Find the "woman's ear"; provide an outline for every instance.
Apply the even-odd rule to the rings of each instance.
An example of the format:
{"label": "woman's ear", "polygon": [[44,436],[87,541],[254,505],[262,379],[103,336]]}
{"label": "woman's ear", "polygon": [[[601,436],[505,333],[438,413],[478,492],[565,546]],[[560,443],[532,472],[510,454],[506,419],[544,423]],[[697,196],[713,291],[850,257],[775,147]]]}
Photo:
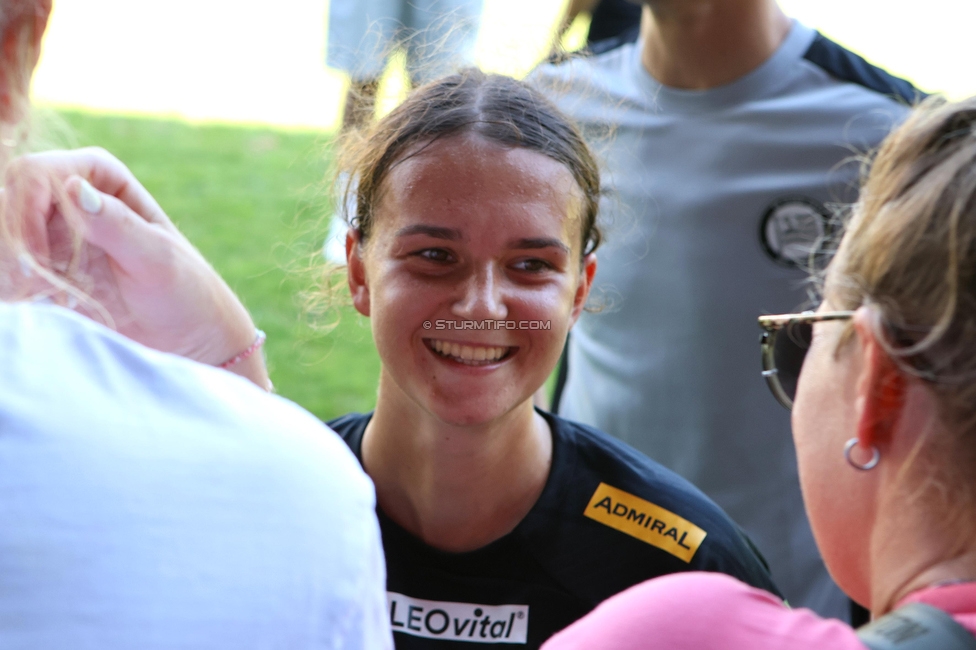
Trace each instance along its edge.
{"label": "woman's ear", "polygon": [[347,232],[346,241],[347,272],[348,282],[353,303],[358,312],[365,316],[370,316],[370,299],[368,281],[363,256],[363,244],[360,230],[350,227]]}
{"label": "woman's ear", "polygon": [[584,258],[582,268],[574,297],[573,306],[571,314],[572,325],[577,321],[585,305],[589,295],[597,268],[597,258],[595,253],[590,253]]}
{"label": "woman's ear", "polygon": [[887,443],[902,413],[906,398],[906,378],[899,366],[889,355],[877,337],[877,312],[873,307],[861,306],[855,314],[853,320],[861,366],[856,384],[857,424],[857,437],[861,447],[879,446]]}

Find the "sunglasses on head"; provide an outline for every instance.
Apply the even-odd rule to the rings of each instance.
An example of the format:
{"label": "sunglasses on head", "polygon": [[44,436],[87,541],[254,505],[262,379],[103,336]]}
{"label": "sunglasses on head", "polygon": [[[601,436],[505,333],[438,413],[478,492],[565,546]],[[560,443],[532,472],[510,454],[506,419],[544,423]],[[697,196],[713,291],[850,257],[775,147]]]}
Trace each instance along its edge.
{"label": "sunglasses on head", "polygon": [[763,331],[761,341],[763,376],[776,399],[787,409],[791,409],[795,397],[798,380],[806,354],[812,339],[812,323],[827,321],[851,319],[855,312],[851,311],[835,311],[817,312],[809,311],[797,314],[759,316],[758,322]]}

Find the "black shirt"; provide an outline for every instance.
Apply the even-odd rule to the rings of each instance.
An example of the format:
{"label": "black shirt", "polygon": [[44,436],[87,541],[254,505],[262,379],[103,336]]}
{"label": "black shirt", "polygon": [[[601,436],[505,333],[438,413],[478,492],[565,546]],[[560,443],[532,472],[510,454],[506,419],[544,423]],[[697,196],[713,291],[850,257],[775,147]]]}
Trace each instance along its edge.
{"label": "black shirt", "polygon": [[[511,533],[471,553],[447,553],[428,546],[378,510],[387,567],[391,622],[397,650],[467,648],[471,642],[510,648],[513,643],[537,649],[548,637],[589,612],[602,600],[644,580],[669,573],[698,570],[726,573],[754,586],[778,594],[762,557],[736,524],[693,485],[619,441],[595,429],[540,411],[551,427],[553,442],[551,473],[537,502]],[[350,414],[327,423],[344,439],[361,462],[361,439],[371,414]]]}

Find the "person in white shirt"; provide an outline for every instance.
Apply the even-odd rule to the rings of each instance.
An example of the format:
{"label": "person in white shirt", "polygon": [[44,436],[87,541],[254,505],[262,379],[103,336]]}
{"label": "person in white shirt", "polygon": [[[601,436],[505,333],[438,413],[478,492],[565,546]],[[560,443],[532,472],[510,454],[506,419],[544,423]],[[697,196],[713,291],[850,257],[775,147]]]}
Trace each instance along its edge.
{"label": "person in white shirt", "polygon": [[[127,290],[133,281],[151,276],[157,288],[177,276],[190,280],[210,269],[121,162],[98,150],[30,156],[7,166],[27,109],[26,91],[51,3],[41,0],[0,0],[0,165],[7,170],[0,221],[0,645],[4,650],[77,648],[204,649],[312,648],[387,649],[393,644],[386,617],[385,573],[372,484],[343,442],[306,411],[259,388],[270,384],[258,349],[263,338],[248,317],[235,330],[202,332],[194,339],[166,338],[179,314],[169,314]],[[247,314],[225,284],[199,285],[209,308]],[[65,206],[70,201],[99,206],[98,219],[80,223]],[[148,345],[179,352],[191,359],[150,349]],[[84,291],[94,283],[101,289],[92,296]],[[179,244],[173,249],[154,245],[163,241]]]}
{"label": "person in white shirt", "polygon": [[0,303],[0,569],[0,646],[8,650],[55,648],[227,649],[268,648],[386,648],[390,646],[384,590],[385,570],[377,523],[373,486],[343,442],[303,409],[223,370],[151,350],[57,304]]}

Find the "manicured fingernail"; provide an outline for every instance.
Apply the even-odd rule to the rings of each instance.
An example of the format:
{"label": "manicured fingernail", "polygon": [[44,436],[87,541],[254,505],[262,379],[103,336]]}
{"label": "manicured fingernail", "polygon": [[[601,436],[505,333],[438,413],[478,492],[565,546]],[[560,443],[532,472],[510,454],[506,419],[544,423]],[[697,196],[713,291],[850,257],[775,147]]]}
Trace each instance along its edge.
{"label": "manicured fingernail", "polygon": [[78,201],[81,208],[85,211],[91,214],[96,214],[101,211],[103,204],[102,198],[99,194],[88,181],[82,179],[80,189],[78,195]]}

